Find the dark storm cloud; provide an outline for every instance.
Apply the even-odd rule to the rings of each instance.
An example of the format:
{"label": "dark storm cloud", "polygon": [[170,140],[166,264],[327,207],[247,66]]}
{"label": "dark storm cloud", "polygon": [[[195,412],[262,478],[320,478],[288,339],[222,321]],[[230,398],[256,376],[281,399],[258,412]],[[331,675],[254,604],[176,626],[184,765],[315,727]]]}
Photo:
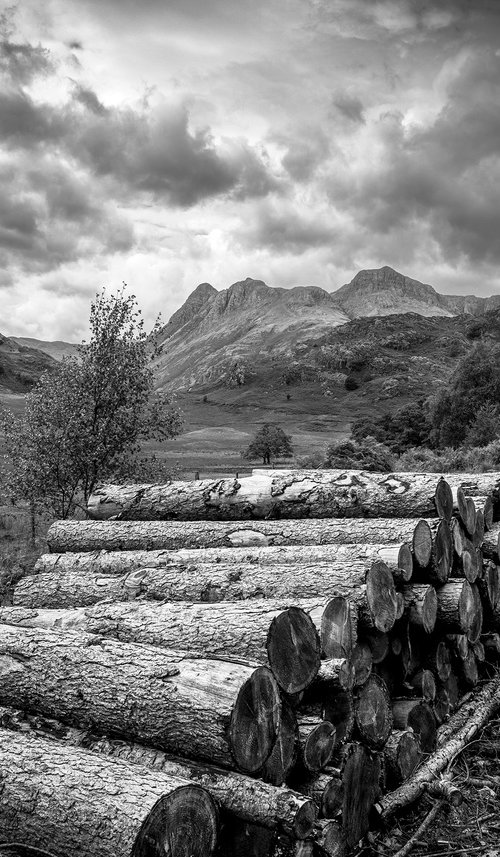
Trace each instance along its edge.
{"label": "dark storm cloud", "polygon": [[263,202],[257,206],[250,221],[250,226],[240,233],[240,240],[246,245],[299,255],[312,248],[330,245],[334,238],[334,230],[327,222],[319,217],[308,217],[293,207],[287,204],[274,204]]}
{"label": "dark storm cloud", "polygon": [[0,91],[0,141],[11,146],[31,147],[50,141],[54,141],[64,136],[66,123],[65,117],[49,105],[37,105],[33,100],[24,90],[16,88],[5,88]]}
{"label": "dark storm cloud", "polygon": [[359,98],[345,94],[340,94],[333,98],[333,105],[340,114],[352,122],[362,124],[365,122],[364,113],[364,106],[362,102]]}
{"label": "dark storm cloud", "polygon": [[474,261],[500,261],[500,244],[497,239],[500,228],[500,58],[494,50],[480,52],[469,59],[448,91],[448,101],[434,123],[423,130],[405,130],[401,116],[396,113],[387,114],[381,118],[378,130],[379,139],[385,146],[376,170],[365,172],[353,182],[353,176],[340,174],[332,179],[331,198],[352,212],[356,219],[370,232],[382,234],[398,229],[405,224],[410,231],[416,223],[427,221],[432,238],[450,258],[458,259],[463,255]]}
{"label": "dark storm cloud", "polygon": [[287,151],[282,160],[282,164],[292,178],[299,182],[307,182],[312,178],[317,168],[327,159],[330,152],[330,144],[328,138],[320,128],[316,128],[306,137],[298,133],[292,134],[287,138],[276,135],[275,139],[280,143],[287,146]]}
{"label": "dark storm cloud", "polygon": [[100,116],[104,115],[107,112],[105,107],[99,99],[94,91],[75,82],[74,87],[74,99],[93,113]]}
{"label": "dark storm cloud", "polygon": [[75,176],[71,168],[50,157],[41,157],[36,161],[19,158],[0,171],[1,193],[0,204],[0,262],[5,265],[15,262],[25,271],[36,272],[47,271],[63,263],[83,257],[88,258],[103,251],[118,252],[130,249],[134,244],[133,230],[111,203],[103,199],[96,186],[86,178]]}
{"label": "dark storm cloud", "polygon": [[189,113],[185,105],[176,105],[140,113],[129,110],[106,110],[103,114],[90,117],[68,128],[68,143],[74,155],[98,174],[116,178],[131,189],[148,192],[175,205],[189,207],[202,200],[221,195],[231,195],[239,199],[265,195],[276,186],[265,165],[246,143],[232,140],[221,141],[216,145],[208,129],[191,130],[189,126]]}
{"label": "dark storm cloud", "polygon": [[21,85],[25,85],[31,82],[37,76],[49,74],[55,69],[49,52],[40,45],[33,45],[21,42],[14,38],[14,25],[13,20],[16,9],[12,8],[6,12],[0,15],[0,71],[12,81]]}

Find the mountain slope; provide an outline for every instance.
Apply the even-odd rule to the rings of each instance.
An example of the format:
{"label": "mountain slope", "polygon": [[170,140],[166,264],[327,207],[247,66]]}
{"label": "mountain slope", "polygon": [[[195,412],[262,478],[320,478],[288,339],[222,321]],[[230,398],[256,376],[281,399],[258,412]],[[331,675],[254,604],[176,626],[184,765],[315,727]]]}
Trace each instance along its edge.
{"label": "mountain slope", "polygon": [[0,391],[5,392],[24,393],[29,391],[38,380],[42,373],[53,368],[56,364],[55,360],[47,354],[38,349],[19,344],[14,338],[6,337],[0,334]]}
{"label": "mountain slope", "polygon": [[369,269],[358,272],[351,282],[332,293],[332,298],[345,313],[351,318],[397,314],[408,312],[414,312],[424,316],[454,316],[466,313],[476,315],[500,307],[500,295],[484,298],[472,295],[464,296],[444,295],[439,293],[431,286],[408,277],[387,266],[377,269]]}
{"label": "mountain slope", "polygon": [[50,341],[40,340],[29,337],[11,337],[12,340],[19,345],[35,349],[48,355],[58,362],[68,356],[75,356],[77,353],[77,345],[63,341]]}
{"label": "mountain slope", "polygon": [[323,333],[349,320],[347,315],[336,306],[328,292],[317,287],[271,288],[262,281],[249,278],[219,292],[206,284],[197,289],[163,329],[158,341],[164,350],[156,364],[159,387],[185,389],[205,383],[222,383],[235,363],[252,361],[252,365],[264,361],[285,360],[299,343]]}

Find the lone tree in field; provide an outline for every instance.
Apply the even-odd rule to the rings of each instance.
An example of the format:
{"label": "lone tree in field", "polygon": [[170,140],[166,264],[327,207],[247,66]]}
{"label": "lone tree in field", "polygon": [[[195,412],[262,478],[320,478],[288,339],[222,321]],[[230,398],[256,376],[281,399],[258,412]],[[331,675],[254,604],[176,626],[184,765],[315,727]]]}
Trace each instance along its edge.
{"label": "lone tree in field", "polygon": [[243,457],[250,460],[262,457],[264,466],[271,464],[271,457],[283,457],[288,458],[293,455],[292,441],[291,437],[286,434],[280,426],[272,423],[265,423],[257,433],[248,447],[243,453]]}
{"label": "lone tree in field", "polygon": [[133,478],[137,475],[146,480],[155,460],[142,458],[140,443],[144,440],[163,440],[177,435],[182,429],[181,415],[168,396],[154,392],[154,375],[151,362],[156,352],[154,344],[158,323],[151,337],[147,335],[135,295],[126,296],[123,290],[109,297],[104,290],[91,305],[89,341],[80,346],[78,357],[65,359],[53,371],[44,374],[34,389],[26,398],[26,409],[22,418],[9,414],[3,422],[7,451],[12,463],[11,489],[13,494],[38,509],[44,507],[65,519],[79,506],[84,506],[98,481],[113,478]]}

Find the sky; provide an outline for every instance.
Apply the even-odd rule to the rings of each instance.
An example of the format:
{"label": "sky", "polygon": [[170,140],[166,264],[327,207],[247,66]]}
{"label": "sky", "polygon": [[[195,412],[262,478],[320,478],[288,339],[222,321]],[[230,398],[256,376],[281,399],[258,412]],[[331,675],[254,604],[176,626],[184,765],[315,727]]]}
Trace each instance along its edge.
{"label": "sky", "polygon": [[16,6],[0,4],[0,333],[77,341],[86,333],[91,298],[104,287],[113,294],[125,281],[151,325],[159,312],[165,322],[201,281],[220,289],[247,277],[262,279],[272,286],[317,285],[331,291],[351,280],[358,270],[388,265],[445,293],[486,295],[500,293],[500,0],[140,0],[24,0]]}

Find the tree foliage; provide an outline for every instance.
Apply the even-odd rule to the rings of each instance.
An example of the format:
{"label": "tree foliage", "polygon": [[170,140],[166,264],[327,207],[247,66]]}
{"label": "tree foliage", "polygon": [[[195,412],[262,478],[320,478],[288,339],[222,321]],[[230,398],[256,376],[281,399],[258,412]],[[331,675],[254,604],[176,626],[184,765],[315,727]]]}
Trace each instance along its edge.
{"label": "tree foliage", "polygon": [[271,464],[271,458],[279,457],[283,457],[287,458],[293,456],[292,438],[286,434],[279,425],[271,423],[265,423],[257,432],[247,449],[243,453],[243,457],[250,460],[260,458],[262,458],[264,464]]}
{"label": "tree foliage", "polygon": [[332,444],[327,448],[325,461],[323,466],[327,468],[342,469],[357,469],[369,471],[390,471],[393,467],[393,457],[389,449],[382,444],[377,442],[372,436],[359,441],[351,440],[340,441]]}
{"label": "tree foliage", "polygon": [[91,305],[89,341],[80,347],[78,357],[64,359],[54,371],[44,374],[27,399],[24,416],[5,415],[3,422],[6,445],[11,461],[11,492],[32,504],[47,507],[64,519],[86,501],[98,482],[125,473],[131,476],[141,468],[141,440],[163,440],[177,435],[182,429],[181,415],[168,396],[154,393],[154,377],[151,360],[155,353],[154,338],[148,336],[134,295],[127,295],[122,291],[109,297],[104,290]]}
{"label": "tree foliage", "polygon": [[480,409],[486,405],[500,406],[500,346],[479,344],[461,360],[451,377],[446,389],[437,396],[432,415],[433,427],[431,441],[438,447],[457,447],[465,441],[469,428],[474,422]]}

